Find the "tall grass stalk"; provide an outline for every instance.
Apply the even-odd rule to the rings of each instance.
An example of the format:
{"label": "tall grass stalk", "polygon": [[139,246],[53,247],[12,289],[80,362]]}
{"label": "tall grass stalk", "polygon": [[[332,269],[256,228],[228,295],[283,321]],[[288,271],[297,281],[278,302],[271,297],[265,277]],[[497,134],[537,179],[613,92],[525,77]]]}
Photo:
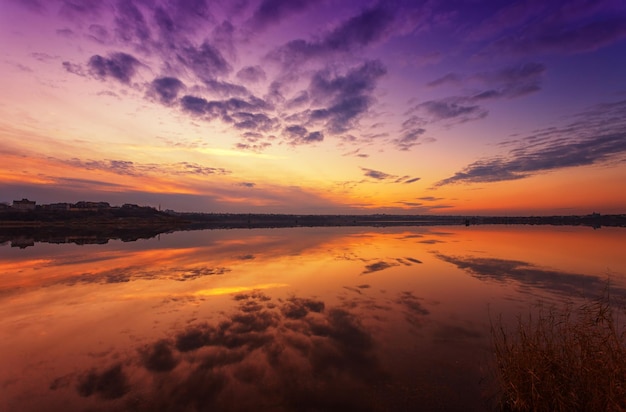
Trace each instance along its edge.
{"label": "tall grass stalk", "polygon": [[569,304],[561,308],[540,306],[537,311],[526,316],[518,316],[516,326],[510,330],[505,327],[501,316],[491,322],[491,331],[495,360],[495,372],[499,410],[507,411],[626,411],[626,334],[610,301],[608,288],[602,298],[579,306]]}

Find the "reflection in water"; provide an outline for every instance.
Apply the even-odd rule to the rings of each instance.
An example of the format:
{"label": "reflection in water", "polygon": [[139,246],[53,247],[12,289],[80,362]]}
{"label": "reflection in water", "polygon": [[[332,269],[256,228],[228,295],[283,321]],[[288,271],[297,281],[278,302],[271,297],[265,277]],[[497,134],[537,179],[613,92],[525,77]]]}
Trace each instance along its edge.
{"label": "reflection in water", "polygon": [[[494,280],[498,281],[513,280],[526,287],[544,289],[569,296],[587,296],[590,291],[594,295],[607,284],[607,278],[602,278],[598,276],[564,272],[550,269],[544,269],[527,262],[494,258],[484,258],[472,256],[464,257],[456,257],[437,254],[436,256],[444,261],[454,264],[459,268],[467,271],[477,278],[483,280]],[[626,289],[612,284],[611,293],[626,297]]]}
{"label": "reflection in water", "polygon": [[559,300],[598,293],[610,273],[613,292],[626,296],[626,260],[621,251],[626,229],[612,229],[507,227],[421,228],[310,228],[263,230],[233,230],[175,233],[136,243],[109,242],[105,245],[39,244],[26,250],[0,246],[0,389],[0,410],[118,410],[141,411],[265,410],[280,411],[305,410],[482,410],[487,409],[489,388],[481,385],[489,359],[489,312],[514,315],[536,299]]}
{"label": "reflection in water", "polygon": [[372,394],[365,390],[370,386],[382,386],[386,379],[375,350],[374,338],[354,314],[340,308],[326,308],[323,301],[296,297],[275,302],[267,295],[257,292],[233,296],[238,303],[237,309],[216,323],[198,323],[176,332],[171,339],[160,339],[131,351],[132,357],[118,361],[100,371],[94,370],[78,375],[77,391],[82,396],[97,396],[103,399],[129,398],[137,410],[257,410],[261,409],[310,410],[369,410],[373,404]]}

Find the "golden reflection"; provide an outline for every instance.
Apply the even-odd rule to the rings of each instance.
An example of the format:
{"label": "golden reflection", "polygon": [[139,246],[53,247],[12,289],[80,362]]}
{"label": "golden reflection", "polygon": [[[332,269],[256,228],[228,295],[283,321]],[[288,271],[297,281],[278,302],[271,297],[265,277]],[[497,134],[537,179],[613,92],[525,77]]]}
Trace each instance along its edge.
{"label": "golden reflection", "polygon": [[[4,354],[0,379],[7,399],[0,409],[35,411],[50,405],[69,405],[63,410],[118,409],[144,395],[144,411],[190,399],[205,400],[205,383],[217,399],[247,398],[251,404],[269,394],[302,389],[292,382],[295,371],[316,397],[331,393],[349,403],[360,397],[333,390],[350,381],[356,394],[369,393],[377,400],[407,397],[393,388],[406,388],[418,396],[442,385],[419,371],[436,370],[449,385],[443,385],[456,397],[459,388],[474,388],[464,394],[470,402],[477,402],[480,364],[489,343],[488,307],[496,313],[515,313],[540,297],[547,299],[573,298],[602,287],[607,268],[611,269],[615,295],[626,297],[626,260],[621,251],[626,235],[625,229],[569,227],[451,227],[310,228],[173,232],[154,239],[125,243],[114,240],[105,245],[39,244],[25,250],[0,246],[0,354]],[[249,382],[265,382],[267,391],[259,394]]]}
{"label": "golden reflection", "polygon": [[212,296],[225,295],[237,293],[246,292],[257,290],[262,290],[278,288],[287,287],[290,285],[286,283],[271,283],[269,284],[262,284],[250,286],[243,286],[221,287],[201,290],[194,293],[193,296]]}

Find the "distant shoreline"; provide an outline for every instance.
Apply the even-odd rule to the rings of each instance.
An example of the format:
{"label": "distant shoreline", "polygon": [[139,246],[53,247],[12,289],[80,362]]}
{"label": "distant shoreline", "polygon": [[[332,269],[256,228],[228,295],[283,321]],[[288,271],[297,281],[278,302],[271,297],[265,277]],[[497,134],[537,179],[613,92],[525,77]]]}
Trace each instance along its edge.
{"label": "distant shoreline", "polygon": [[24,210],[0,210],[0,228],[75,227],[117,227],[176,226],[185,229],[218,228],[258,227],[341,226],[411,226],[434,225],[473,225],[494,224],[517,225],[563,225],[600,227],[604,226],[619,227],[626,227],[626,214],[603,215],[595,213],[587,215],[545,216],[512,216],[418,215],[372,214],[367,215],[321,214],[279,214],[257,213],[193,213],[169,211],[163,212],[150,207],[136,206],[132,208],[113,208],[78,210],[54,210],[46,209]]}
{"label": "distant shoreline", "polygon": [[156,237],[162,233],[185,231],[215,229],[247,229],[313,227],[393,227],[444,226],[501,225],[533,225],[584,226],[599,228],[603,226],[616,227],[626,227],[626,215],[603,215],[595,214],[583,216],[517,217],[440,216],[426,215],[309,215],[275,214],[239,214],[162,212],[150,207],[137,207],[135,208],[110,208],[102,210],[64,211],[39,210],[0,212],[0,245],[10,243],[12,247],[26,248],[38,242],[50,243],[105,244],[110,240],[118,239],[126,242]]}

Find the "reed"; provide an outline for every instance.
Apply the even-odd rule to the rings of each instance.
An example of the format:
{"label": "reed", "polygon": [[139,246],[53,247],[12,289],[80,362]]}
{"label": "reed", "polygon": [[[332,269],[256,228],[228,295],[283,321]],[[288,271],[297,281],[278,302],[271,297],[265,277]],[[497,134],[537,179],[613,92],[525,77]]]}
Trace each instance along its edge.
{"label": "reed", "polygon": [[505,327],[501,316],[491,322],[492,345],[495,356],[495,374],[498,409],[508,411],[626,411],[626,334],[611,303],[608,288],[602,297],[578,306],[569,303],[563,307],[541,306],[525,316],[518,316],[516,324],[511,330]]}

